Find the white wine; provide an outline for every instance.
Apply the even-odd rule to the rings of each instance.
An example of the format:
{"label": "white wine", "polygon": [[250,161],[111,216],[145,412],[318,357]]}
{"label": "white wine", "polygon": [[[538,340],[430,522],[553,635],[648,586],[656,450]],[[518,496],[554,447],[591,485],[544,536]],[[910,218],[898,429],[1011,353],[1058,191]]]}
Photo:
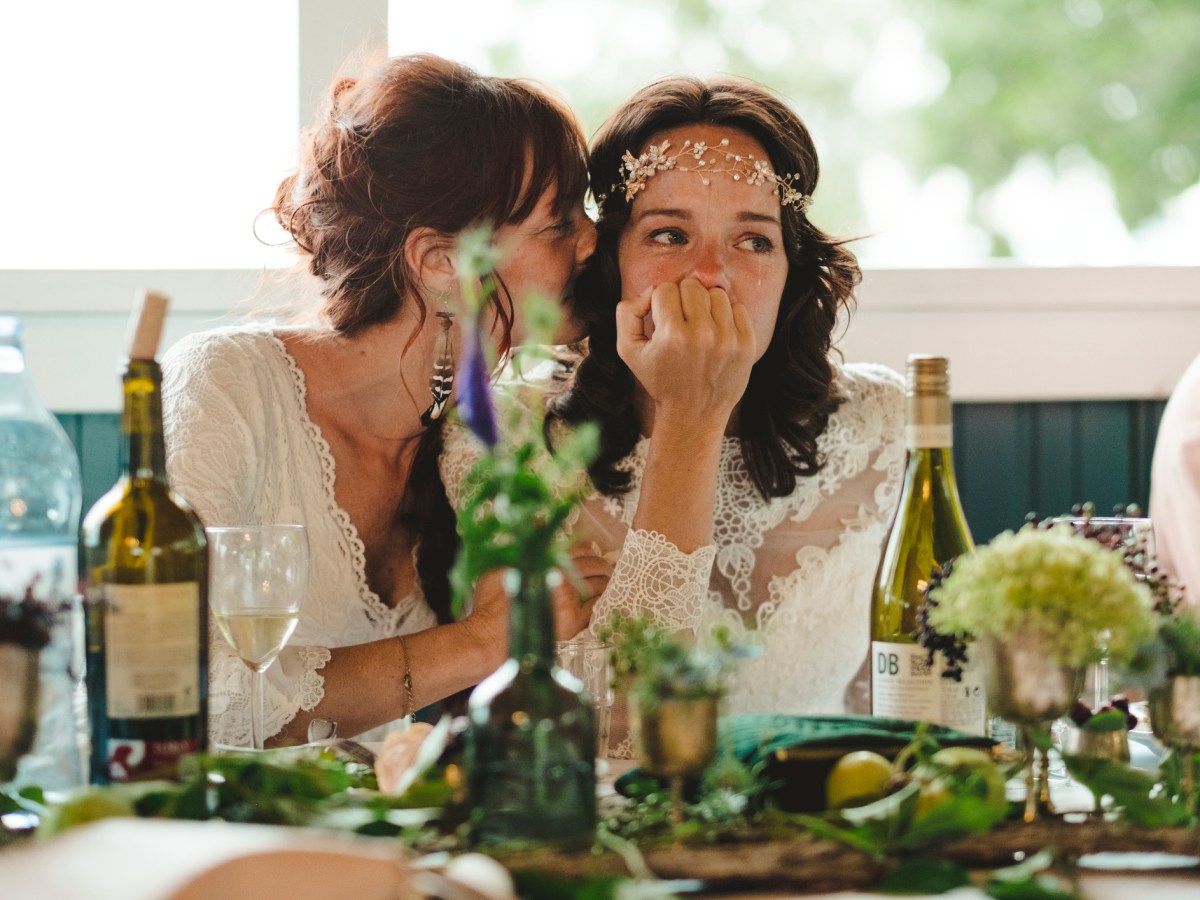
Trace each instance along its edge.
{"label": "white wine", "polygon": [[183,755],[207,750],[207,546],[203,527],[184,500],[170,489],[166,474],[161,405],[161,371],[155,360],[167,299],[148,293],[134,317],[134,335],[123,377],[124,405],[121,423],[123,470],[117,484],[92,507],[84,521],[82,536],[87,614],[87,681],[92,744],[91,781],[101,783],[164,775]]}
{"label": "white wine", "polygon": [[908,357],[906,385],[906,464],[900,500],[882,555],[874,587],[871,629],[871,673],[872,715],[883,717],[927,721],[975,734],[985,733],[985,700],[980,671],[967,664],[960,680],[941,677],[945,664],[939,654],[930,666],[927,653],[915,640],[924,591],[935,569],[974,548],[958,495],[952,463],[952,424],[947,360],[943,357],[915,354]]}
{"label": "white wine", "polygon": [[259,672],[266,671],[290,638],[299,621],[299,610],[286,610],[263,609],[228,612],[218,611],[214,613],[218,627],[226,640],[247,666]]}

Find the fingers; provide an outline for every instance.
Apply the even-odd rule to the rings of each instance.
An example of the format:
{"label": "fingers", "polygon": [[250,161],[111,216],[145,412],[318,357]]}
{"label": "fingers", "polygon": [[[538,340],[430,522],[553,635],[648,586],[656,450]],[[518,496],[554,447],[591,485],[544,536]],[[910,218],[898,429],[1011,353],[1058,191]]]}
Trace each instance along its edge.
{"label": "fingers", "polygon": [[649,292],[639,297],[623,299],[616,306],[616,323],[618,340],[625,340],[635,342],[644,342],[646,338],[643,320],[650,314],[651,306],[651,296]]}

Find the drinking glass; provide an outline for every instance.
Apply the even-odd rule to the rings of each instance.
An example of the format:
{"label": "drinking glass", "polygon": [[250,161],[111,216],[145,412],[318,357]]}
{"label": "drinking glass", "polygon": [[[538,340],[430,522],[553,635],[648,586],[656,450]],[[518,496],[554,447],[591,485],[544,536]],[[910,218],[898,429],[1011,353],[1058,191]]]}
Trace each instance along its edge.
{"label": "drinking glass", "polygon": [[233,650],[252,671],[251,728],[254,749],[263,749],[265,740],[263,723],[264,675],[295,630],[306,590],[309,570],[309,546],[304,526],[291,524],[211,527],[207,529],[210,557],[210,605],[219,629]]}
{"label": "drinking glass", "polygon": [[559,667],[568,671],[582,682],[585,691],[594,704],[596,739],[596,758],[607,759],[613,692],[611,685],[609,661],[613,645],[591,638],[576,638],[571,640],[556,642],[556,662]]}

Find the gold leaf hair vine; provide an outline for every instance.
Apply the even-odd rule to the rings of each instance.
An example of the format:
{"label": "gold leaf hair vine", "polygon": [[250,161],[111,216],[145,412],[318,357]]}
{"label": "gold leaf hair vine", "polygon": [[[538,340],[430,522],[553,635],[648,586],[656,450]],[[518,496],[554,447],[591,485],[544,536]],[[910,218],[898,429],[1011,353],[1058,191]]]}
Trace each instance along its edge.
{"label": "gold leaf hair vine", "polygon": [[[612,185],[610,190],[623,189],[626,201],[630,202],[646,185],[647,180],[658,172],[673,170],[698,173],[706,186],[710,183],[709,173],[728,174],[736,181],[742,180],[751,185],[771,183],[777,191],[781,205],[803,212],[811,202],[811,197],[796,188],[793,183],[799,178],[799,174],[777,175],[765,161],[754,158],[753,154],[737,154],[725,149],[730,142],[726,137],[716,146],[709,147],[705,142],[686,141],[677,153],[669,153],[670,141],[664,140],[659,146],[652,146],[636,158],[629,150],[623,154],[620,181]],[[717,155],[719,159],[705,160],[711,154]],[[603,203],[607,195],[596,198]]]}

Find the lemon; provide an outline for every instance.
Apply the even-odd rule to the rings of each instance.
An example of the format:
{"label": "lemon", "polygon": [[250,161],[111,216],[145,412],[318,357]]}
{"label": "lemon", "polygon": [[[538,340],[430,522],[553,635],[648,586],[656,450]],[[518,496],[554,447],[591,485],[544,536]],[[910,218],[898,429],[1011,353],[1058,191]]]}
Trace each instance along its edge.
{"label": "lemon", "polygon": [[891,764],[887,758],[875,752],[862,750],[845,754],[835,763],[826,780],[826,795],[827,807],[831,809],[863,804],[883,797],[889,785],[891,774]]}
{"label": "lemon", "polygon": [[989,806],[1002,810],[1006,808],[1006,776],[987,751],[970,747],[948,747],[938,751],[931,756],[929,762],[935,767],[961,783],[974,773],[981,777],[974,792],[985,800]]}

